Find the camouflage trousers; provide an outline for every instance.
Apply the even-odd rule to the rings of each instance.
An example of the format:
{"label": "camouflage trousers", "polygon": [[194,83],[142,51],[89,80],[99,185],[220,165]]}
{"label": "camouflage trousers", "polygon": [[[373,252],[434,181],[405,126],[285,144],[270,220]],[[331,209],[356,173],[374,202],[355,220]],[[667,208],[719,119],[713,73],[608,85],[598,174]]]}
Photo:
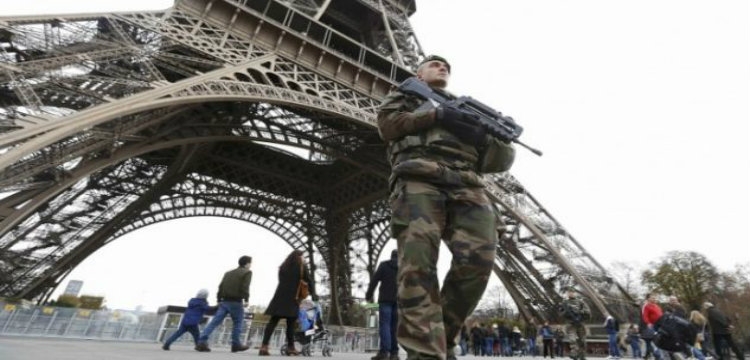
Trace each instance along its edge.
{"label": "camouflage trousers", "polygon": [[[407,351],[408,359],[444,359],[453,352],[462,324],[475,308],[485,290],[494,261],[497,237],[495,215],[483,188],[469,188],[443,187],[417,181],[398,180],[390,197],[392,211],[391,226],[392,234],[397,240],[399,262],[397,282],[398,286],[398,306],[399,312],[397,333],[398,341]],[[441,291],[437,276],[437,262],[441,240],[445,241],[452,254],[452,261]]]}
{"label": "camouflage trousers", "polygon": [[578,359],[582,360],[585,359],[586,347],[586,331],[585,327],[581,324],[568,324],[566,328],[566,333],[570,342],[570,357],[574,359]]}

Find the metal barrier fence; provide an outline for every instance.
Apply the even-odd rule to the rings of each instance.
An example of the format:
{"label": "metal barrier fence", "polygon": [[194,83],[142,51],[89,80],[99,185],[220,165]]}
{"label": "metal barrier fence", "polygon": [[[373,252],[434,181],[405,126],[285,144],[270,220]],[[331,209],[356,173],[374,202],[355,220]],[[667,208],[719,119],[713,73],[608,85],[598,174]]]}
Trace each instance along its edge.
{"label": "metal barrier fence", "polygon": [[[60,307],[13,304],[0,301],[0,335],[48,337],[126,341],[162,342],[176,330],[182,317],[179,313],[159,313],[124,310],[92,310]],[[377,328],[345,327],[327,327],[331,332],[329,343],[335,353],[376,351],[379,343]],[[252,347],[258,347],[261,342],[266,322],[246,320],[241,337]],[[222,325],[216,328],[209,341],[211,347],[230,347],[232,324],[228,316]],[[282,320],[273,333],[270,344],[271,349],[279,349],[285,342],[285,321]],[[193,344],[192,336],[185,334],[175,344]],[[320,349],[319,343],[312,351],[317,353]]]}

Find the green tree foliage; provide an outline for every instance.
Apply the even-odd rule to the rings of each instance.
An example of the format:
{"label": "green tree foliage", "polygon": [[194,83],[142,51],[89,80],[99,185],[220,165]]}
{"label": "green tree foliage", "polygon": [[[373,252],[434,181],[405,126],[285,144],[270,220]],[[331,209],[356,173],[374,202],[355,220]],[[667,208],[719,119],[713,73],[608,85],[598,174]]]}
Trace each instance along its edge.
{"label": "green tree foliage", "polygon": [[85,309],[96,310],[102,309],[104,302],[104,297],[87,295],[83,295],[79,297],[80,304],[79,308]]}
{"label": "green tree foliage", "polygon": [[70,307],[75,308],[79,306],[80,305],[80,301],[78,297],[73,295],[69,295],[63,294],[58,297],[58,298],[54,305],[60,307]]}
{"label": "green tree foliage", "polygon": [[718,291],[720,283],[720,275],[716,267],[701,254],[694,252],[672,251],[658,261],[649,263],[649,269],[642,273],[643,283],[651,290],[668,295],[675,295],[688,310],[699,309],[702,302]]}

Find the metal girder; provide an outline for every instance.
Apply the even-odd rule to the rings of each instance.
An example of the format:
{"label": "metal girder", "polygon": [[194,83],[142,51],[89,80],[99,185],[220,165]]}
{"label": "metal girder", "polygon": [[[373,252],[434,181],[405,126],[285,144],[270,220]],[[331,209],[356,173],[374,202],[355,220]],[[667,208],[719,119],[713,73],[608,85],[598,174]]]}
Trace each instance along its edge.
{"label": "metal girder", "polygon": [[[182,0],[166,11],[102,14],[1,17],[0,90],[7,89],[0,105],[3,124],[0,134],[0,191],[11,194],[0,200],[0,295],[44,299],[77,264],[101,247],[125,234],[161,221],[203,215],[227,217],[248,221],[270,230],[294,248],[306,250],[320,291],[330,302],[333,323],[346,324],[355,299],[364,295],[364,289],[390,236],[385,149],[377,134],[375,118],[380,101],[395,85],[409,76],[423,53],[407,19],[415,9],[413,1],[369,0],[347,2],[329,0]],[[554,319],[553,307],[563,286],[576,284],[600,311],[616,314],[626,295],[574,238],[509,174],[486,177],[497,214],[508,225],[498,245],[495,270],[525,318]]]}

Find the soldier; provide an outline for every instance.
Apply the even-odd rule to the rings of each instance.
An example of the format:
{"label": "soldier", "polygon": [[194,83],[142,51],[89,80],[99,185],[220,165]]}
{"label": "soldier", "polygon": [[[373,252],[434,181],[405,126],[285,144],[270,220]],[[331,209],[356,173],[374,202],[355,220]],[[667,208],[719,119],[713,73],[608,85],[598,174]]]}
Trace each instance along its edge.
{"label": "soldier", "polygon": [[586,329],[582,322],[590,317],[590,309],[587,303],[578,297],[575,289],[571,287],[567,291],[567,298],[563,300],[560,309],[562,316],[568,320],[569,324],[565,330],[569,337],[571,349],[570,352],[570,358],[584,360],[586,349]]}
{"label": "soldier", "polygon": [[[398,305],[399,313],[397,339],[407,352],[407,359],[455,359],[454,349],[463,323],[475,308],[486,287],[493,264],[498,230],[492,206],[484,191],[484,183],[480,174],[509,170],[516,152],[511,145],[487,135],[474,118],[451,106],[420,108],[427,101],[396,91],[386,96],[377,118],[380,137],[388,143],[388,155],[392,170],[390,181],[391,225],[392,236],[396,238],[399,257],[398,280]],[[451,67],[445,58],[429,55],[418,67],[417,78],[439,92],[451,97],[445,90],[450,76]],[[437,277],[438,252],[441,238],[452,252],[452,261],[441,291]]]}

